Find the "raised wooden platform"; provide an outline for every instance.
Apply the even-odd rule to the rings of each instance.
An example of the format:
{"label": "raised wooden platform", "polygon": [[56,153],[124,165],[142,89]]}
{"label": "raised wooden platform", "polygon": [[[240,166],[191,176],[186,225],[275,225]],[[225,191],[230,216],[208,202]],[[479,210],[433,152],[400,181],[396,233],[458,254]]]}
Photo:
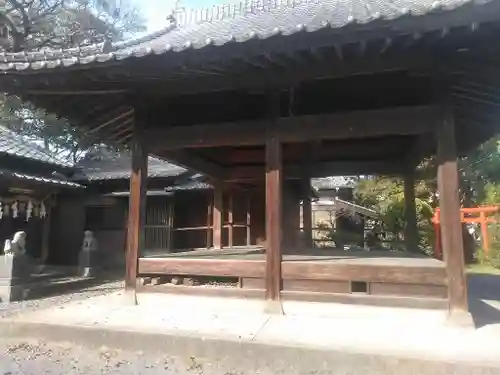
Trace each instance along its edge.
{"label": "raised wooden platform", "polygon": [[[434,306],[442,307],[446,304],[447,293],[444,263],[432,258],[416,254],[394,251],[343,251],[327,249],[306,249],[293,251],[289,249],[283,257],[282,266],[282,298],[287,299],[322,301],[344,301],[350,303],[370,303],[388,305],[412,305],[424,298]],[[213,294],[233,296],[239,294],[260,298],[265,288],[265,249],[260,247],[243,247],[218,250],[206,249],[186,251],[139,259],[139,275],[144,276],[166,275],[186,277],[202,276],[234,278],[239,279],[238,288],[216,288],[204,286],[164,285],[159,288],[164,291],[192,294],[199,290],[202,294]],[[222,289],[218,293],[213,289]]]}

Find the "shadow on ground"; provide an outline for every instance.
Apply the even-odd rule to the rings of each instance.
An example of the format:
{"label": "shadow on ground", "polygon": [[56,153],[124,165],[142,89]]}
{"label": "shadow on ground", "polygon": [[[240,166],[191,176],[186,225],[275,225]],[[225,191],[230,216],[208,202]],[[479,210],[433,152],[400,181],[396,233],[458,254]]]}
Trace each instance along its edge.
{"label": "shadow on ground", "polygon": [[500,275],[478,274],[472,274],[468,276],[468,293],[470,310],[477,328],[493,324],[500,324]]}
{"label": "shadow on ground", "polygon": [[[63,296],[67,294],[75,294],[82,293],[90,289],[94,291],[98,291],[100,286],[115,282],[123,281],[123,275],[115,272],[104,272],[104,273],[91,277],[81,277],[68,274],[61,274],[59,273],[40,275],[40,279],[36,286],[32,288],[30,288],[26,296],[25,300],[34,300],[56,296]],[[37,278],[34,274],[35,280]]]}

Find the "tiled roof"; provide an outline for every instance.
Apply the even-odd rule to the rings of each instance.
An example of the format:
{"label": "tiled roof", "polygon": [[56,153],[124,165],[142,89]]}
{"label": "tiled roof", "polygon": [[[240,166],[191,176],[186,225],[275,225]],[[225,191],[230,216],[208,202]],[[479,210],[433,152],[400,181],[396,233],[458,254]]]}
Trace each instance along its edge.
{"label": "tiled roof", "polygon": [[170,186],[166,188],[165,187],[165,191],[170,192],[178,191],[193,190],[204,190],[213,189],[213,186],[203,181],[197,180],[192,180],[185,183]]}
{"label": "tiled roof", "polygon": [[4,176],[12,178],[21,180],[25,180],[39,183],[67,187],[72,187],[83,188],[84,186],[74,182],[62,179],[56,178],[51,178],[47,177],[21,173],[9,171],[0,170],[0,176]]}
{"label": "tiled roof", "polygon": [[[103,44],[81,48],[32,52],[8,53],[0,54],[0,70],[17,70],[50,68],[109,61],[189,49],[198,49],[209,45],[219,46],[234,42],[244,42],[255,39],[265,40],[277,35],[290,35],[300,32],[312,32],[324,29],[338,29],[353,25],[365,25],[373,23],[377,27],[387,29],[388,22],[399,20],[415,20],[412,25],[424,25],[423,20],[417,17],[452,11],[464,5],[470,5],[466,13],[469,18],[461,20],[465,25],[475,21],[476,10],[480,10],[484,4],[497,2],[500,0],[285,0],[258,0],[237,5],[222,7],[214,7],[215,11],[206,11],[202,10],[187,12],[190,16],[176,17],[181,21],[186,18],[196,20],[184,25],[174,20],[172,24],[163,30],[140,39],[113,45]],[[499,15],[495,13],[481,12],[482,16],[498,19]],[[440,29],[442,25],[429,23],[426,27]]]}
{"label": "tiled roof", "polygon": [[0,125],[0,154],[6,154],[38,161],[49,164],[66,167],[70,167],[73,165],[67,161],[62,159],[32,142],[26,141],[19,135]]}
{"label": "tiled roof", "polygon": [[[108,180],[129,179],[131,174],[131,156],[127,154],[122,154],[118,157],[109,159],[87,159],[80,162],[75,166],[80,169],[80,173],[75,176],[75,180],[88,180],[92,181],[103,180]],[[148,162],[148,178],[174,177],[179,176],[187,171],[186,169],[159,159],[153,157],[149,157]]]}

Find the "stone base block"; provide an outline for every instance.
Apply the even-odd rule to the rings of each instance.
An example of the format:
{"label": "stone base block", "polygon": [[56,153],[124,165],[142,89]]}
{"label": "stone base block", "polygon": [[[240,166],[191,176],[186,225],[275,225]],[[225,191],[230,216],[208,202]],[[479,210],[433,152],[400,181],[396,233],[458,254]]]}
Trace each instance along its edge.
{"label": "stone base block", "polygon": [[0,258],[0,302],[8,303],[25,299],[30,289],[28,286],[33,283],[32,276],[35,264],[29,256],[23,255],[18,255],[14,256],[10,255],[2,255]]}
{"label": "stone base block", "polygon": [[26,299],[29,292],[29,289],[24,286],[26,285],[0,285],[0,303],[8,303],[18,301],[22,301]]}
{"label": "stone base block", "polygon": [[450,310],[448,313],[448,319],[447,321],[448,325],[458,328],[472,329],[476,328],[474,322],[472,315],[469,311],[461,310]]}
{"label": "stone base block", "polygon": [[277,301],[273,300],[266,300],[264,306],[264,312],[265,314],[278,315],[284,315],[284,312],[282,302],[278,300]]}

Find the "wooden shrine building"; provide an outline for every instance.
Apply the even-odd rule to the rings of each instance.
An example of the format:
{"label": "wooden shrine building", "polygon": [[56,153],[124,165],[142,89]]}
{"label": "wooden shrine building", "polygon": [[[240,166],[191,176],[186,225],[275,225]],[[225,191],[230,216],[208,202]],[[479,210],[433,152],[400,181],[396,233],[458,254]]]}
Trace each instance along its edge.
{"label": "wooden shrine building", "polygon": [[[240,278],[242,288],[223,288],[216,293],[239,294],[266,299],[268,308],[280,312],[282,299],[346,301],[396,305],[447,307],[452,318],[469,317],[459,210],[457,156],[468,151],[495,134],[499,104],[500,80],[497,39],[500,28],[500,0],[392,1],[321,1],[255,2],[173,14],[168,28],[142,38],[120,43],[61,50],[0,54],[0,88],[68,119],[103,141],[130,145],[133,154],[128,225],[126,290],[135,298],[138,275],[193,275]],[[301,199],[308,200],[309,178],[334,175],[393,174],[405,175],[407,204],[407,245],[410,250],[417,246],[413,171],[421,158],[437,153],[439,162],[438,175],[444,261],[414,256],[409,252],[378,254],[363,253],[349,254],[290,245],[287,220],[295,220],[295,213],[282,212],[288,188],[301,192]],[[208,176],[216,189],[242,191],[265,198],[265,241],[245,248],[215,249],[150,256],[141,253],[143,245],[147,158],[151,154]],[[214,207],[214,226],[221,228],[222,199]],[[213,293],[216,288],[182,287],[185,293]]]}
{"label": "wooden shrine building", "polygon": [[[219,193],[207,182],[203,176],[162,160],[149,156],[148,161],[148,176],[146,196],[146,209],[144,227],[144,254],[164,254],[189,249],[207,249],[213,246],[213,214],[214,197]],[[61,222],[72,221],[73,225],[68,230],[82,235],[68,236],[62,236],[58,248],[70,249],[74,259],[80,248],[74,243],[73,238],[80,238],[83,234],[84,230],[91,230],[98,243],[103,263],[109,267],[113,267],[121,263],[126,243],[127,223],[127,211],[130,193],[129,188],[131,156],[125,152],[100,151],[96,156],[88,155],[76,164],[73,179],[86,187],[84,196],[66,196],[64,213],[58,218]],[[249,195],[242,192],[227,191],[223,193],[224,208],[222,212],[223,220],[221,242],[218,246],[248,245],[252,240],[249,222]],[[65,259],[66,264],[72,260]]]}
{"label": "wooden shrine building", "polygon": [[45,261],[49,255],[50,241],[49,237],[53,210],[57,208],[59,195],[63,192],[69,190],[81,190],[83,186],[71,180],[72,171],[71,164],[31,142],[26,141],[20,136],[0,125],[0,235],[1,255],[6,240],[11,240],[16,232],[23,230],[26,234],[26,253],[32,257]]}

